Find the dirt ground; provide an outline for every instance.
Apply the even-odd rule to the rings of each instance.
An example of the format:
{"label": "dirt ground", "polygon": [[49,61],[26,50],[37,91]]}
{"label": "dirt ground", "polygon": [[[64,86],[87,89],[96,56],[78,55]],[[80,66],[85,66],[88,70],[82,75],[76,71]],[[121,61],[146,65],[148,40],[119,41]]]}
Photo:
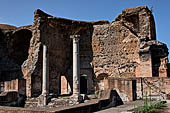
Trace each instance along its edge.
{"label": "dirt ground", "polygon": [[166,107],[163,107],[159,109],[157,109],[155,113],[170,113],[170,101],[168,100],[166,104]]}
{"label": "dirt ground", "polygon": [[[143,105],[145,103],[141,100],[136,100],[138,101],[129,102],[123,105],[116,107],[114,107],[107,109],[96,112],[94,113],[134,113],[129,111],[131,111],[131,110],[138,107]],[[170,113],[170,101],[167,101],[166,106],[156,110],[155,113]]]}

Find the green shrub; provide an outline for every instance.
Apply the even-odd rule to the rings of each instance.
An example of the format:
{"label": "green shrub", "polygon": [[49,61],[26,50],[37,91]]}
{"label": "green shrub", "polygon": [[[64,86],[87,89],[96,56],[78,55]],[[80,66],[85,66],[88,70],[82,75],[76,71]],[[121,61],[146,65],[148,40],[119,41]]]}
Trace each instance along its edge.
{"label": "green shrub", "polygon": [[136,112],[139,113],[154,113],[156,109],[160,108],[165,106],[165,103],[161,102],[159,102],[157,103],[148,105],[148,103],[146,104],[143,105],[145,106],[140,107],[138,111]]}

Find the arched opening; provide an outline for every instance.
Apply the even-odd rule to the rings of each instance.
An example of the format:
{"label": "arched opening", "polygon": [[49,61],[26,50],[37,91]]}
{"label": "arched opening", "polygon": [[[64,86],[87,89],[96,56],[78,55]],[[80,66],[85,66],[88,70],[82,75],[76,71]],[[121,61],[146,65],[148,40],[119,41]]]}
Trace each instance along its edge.
{"label": "arched opening", "polygon": [[82,74],[80,77],[80,93],[83,94],[87,94],[87,75],[86,74]]}
{"label": "arched opening", "polygon": [[[20,29],[22,30],[19,30],[13,33],[9,39],[7,43],[8,52],[8,56],[11,62],[13,62],[16,67],[19,67],[15,70],[11,69],[8,73],[8,76],[6,76],[9,80],[9,85],[14,86],[13,89],[9,89],[12,90],[14,90],[15,87],[15,91],[18,86],[18,89],[17,89],[19,92],[24,94],[26,92],[25,88],[26,90],[26,81],[22,78],[23,74],[21,70],[22,69],[19,69],[23,63],[28,57],[28,52],[30,45],[30,41],[32,37],[32,32],[30,30],[24,29]],[[10,80],[15,80],[15,83],[20,85],[16,86],[18,85],[13,85],[13,81]]]}
{"label": "arched opening", "polygon": [[32,38],[32,33],[31,31],[26,29],[21,29],[23,30],[16,31],[11,37],[8,43],[8,47],[9,57],[13,59],[17,64],[22,65],[22,63],[26,60],[28,56],[28,52],[30,44],[31,36]]}
{"label": "arched opening", "polygon": [[102,73],[97,76],[98,83],[97,90],[104,90],[106,86],[105,83],[105,79],[108,78],[108,74],[104,73]]}
{"label": "arched opening", "polygon": [[104,73],[102,73],[98,75],[97,78],[99,80],[103,80],[108,77],[108,74]]}

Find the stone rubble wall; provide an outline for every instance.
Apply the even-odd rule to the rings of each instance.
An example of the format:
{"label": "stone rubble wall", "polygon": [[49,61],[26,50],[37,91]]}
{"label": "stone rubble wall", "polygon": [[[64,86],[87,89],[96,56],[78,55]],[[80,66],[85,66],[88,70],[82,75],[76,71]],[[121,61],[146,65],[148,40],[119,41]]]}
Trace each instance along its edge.
{"label": "stone rubble wall", "polygon": [[[131,77],[140,76],[138,77],[144,76],[144,74],[143,65],[149,65],[149,67],[152,67],[152,63],[148,64],[147,61],[142,64],[139,54],[141,42],[140,40],[145,37],[149,39],[150,40],[154,40],[156,39],[155,26],[154,19],[152,14],[148,8],[144,6],[145,7],[139,7],[131,8],[123,10],[121,14],[112,22],[108,24],[100,25],[94,25],[93,40],[92,39],[93,53],[93,61],[92,63],[94,67],[94,72],[96,76],[100,75],[101,73],[105,73],[109,75],[109,76],[118,77]],[[152,78],[152,68],[151,69],[147,71],[150,73]],[[147,69],[149,68],[144,68]]]}
{"label": "stone rubble wall", "polygon": [[109,75],[110,76],[118,77],[123,76],[135,76],[135,68],[137,65],[138,64],[137,61],[139,57],[138,52],[138,37],[137,37],[129,31],[130,30],[123,26],[122,26],[120,22],[113,22],[113,23],[105,25],[94,25],[94,30],[92,43],[93,53],[93,61],[92,63],[94,67],[94,72],[96,75],[97,76],[102,73],[105,73]]}
{"label": "stone rubble wall", "polygon": [[[94,55],[92,64],[93,64],[96,77],[103,73],[107,74],[114,77],[143,77],[162,76],[166,77],[167,75],[166,60],[161,60],[160,63],[159,59],[167,59],[168,54],[168,50],[165,44],[156,41],[155,22],[152,13],[148,8],[144,6],[145,7],[139,7],[131,8],[123,10],[121,14],[112,22],[108,24],[100,25],[94,25],[93,40],[92,39],[93,51]],[[164,64],[163,70],[158,68],[162,61]],[[156,58],[158,61],[155,61]]]}

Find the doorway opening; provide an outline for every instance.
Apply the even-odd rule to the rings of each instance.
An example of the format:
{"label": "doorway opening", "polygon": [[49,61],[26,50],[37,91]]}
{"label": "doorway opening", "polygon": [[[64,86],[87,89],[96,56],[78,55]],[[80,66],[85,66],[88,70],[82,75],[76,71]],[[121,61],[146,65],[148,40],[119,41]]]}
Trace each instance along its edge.
{"label": "doorway opening", "polygon": [[136,89],[136,80],[132,80],[132,90],[133,96],[133,100],[134,102],[137,98]]}
{"label": "doorway opening", "polygon": [[83,94],[87,94],[87,76],[88,75],[84,74],[80,76],[80,93]]}

